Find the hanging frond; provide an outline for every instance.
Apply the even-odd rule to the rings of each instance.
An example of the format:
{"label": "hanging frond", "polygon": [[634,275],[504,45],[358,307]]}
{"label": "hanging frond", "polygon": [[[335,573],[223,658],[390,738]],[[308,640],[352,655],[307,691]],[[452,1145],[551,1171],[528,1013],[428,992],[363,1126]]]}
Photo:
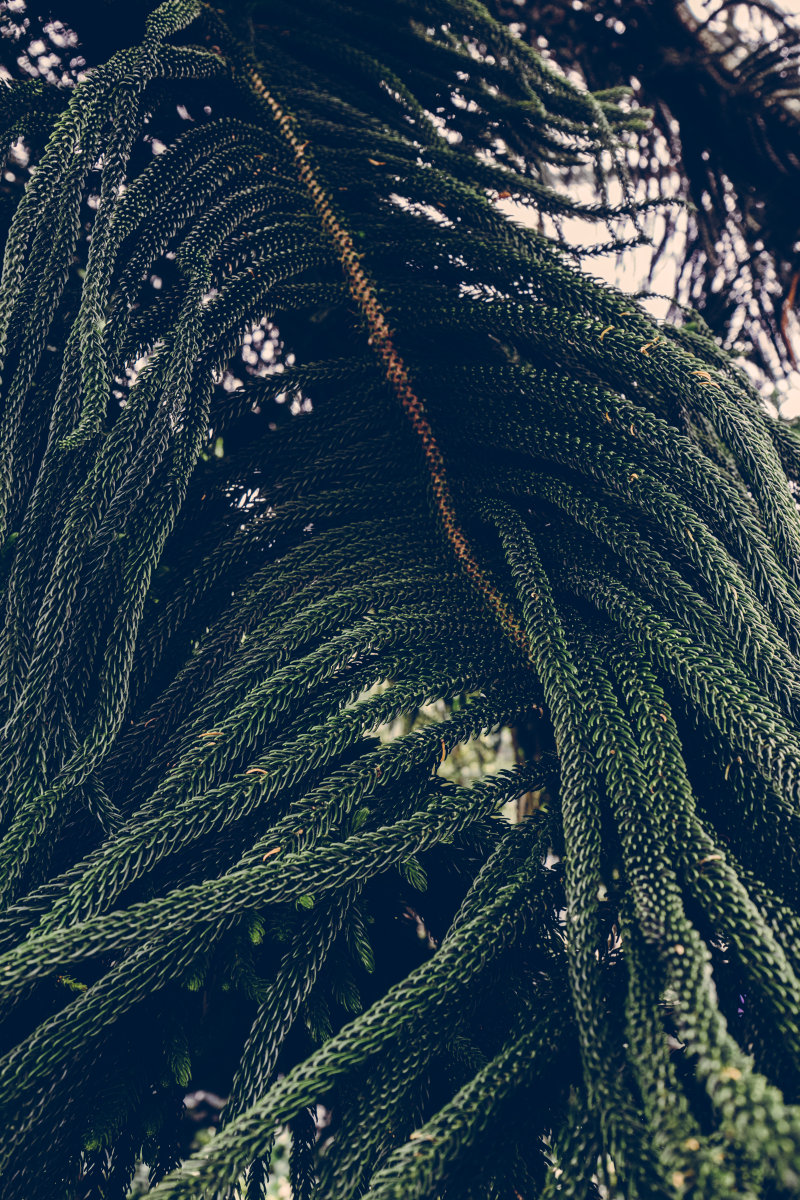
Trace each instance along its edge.
{"label": "hanging frond", "polygon": [[[266,0],[222,13],[193,0],[165,0],[147,18],[143,34],[54,98],[40,85],[6,95],[7,128],[35,113],[51,130],[8,230],[0,295],[2,522],[0,945],[0,1168],[4,1198],[125,1197],[138,1159],[163,1200],[262,1194],[275,1132],[291,1128],[291,1179],[298,1197],[764,1197],[796,1191],[800,1174],[800,896],[794,862],[800,840],[800,449],[714,342],[689,328],[654,324],[639,304],[576,267],[573,249],[507,217],[497,200],[510,196],[540,213],[596,220],[606,245],[637,237],[623,144],[642,119],[621,96],[585,93],[471,0]],[[467,787],[442,777],[443,760],[483,731],[528,724],[548,751]],[[220,1131],[188,1160],[181,1149],[180,1099],[213,1038],[231,1066]],[[591,201],[555,189],[554,170],[585,163],[601,181]],[[529,819],[510,825],[502,807],[533,791],[540,799]],[[446,718],[414,723],[428,702],[445,700]],[[330,1112],[322,1133],[311,1120],[318,1104]]]}
{"label": "hanging frond", "polygon": [[677,3],[653,4],[646,0],[497,0],[492,9],[533,45],[546,46],[563,68],[578,72],[592,89],[632,87],[638,100],[654,112],[654,122],[628,156],[631,175],[646,196],[660,195],[689,203],[664,210],[649,278],[673,255],[679,260],[675,290],[678,301],[694,306],[703,321],[727,344],[741,346],[768,377],[797,369],[798,205],[800,198],[800,30],[795,9],[777,0],[706,0],[701,4]]}

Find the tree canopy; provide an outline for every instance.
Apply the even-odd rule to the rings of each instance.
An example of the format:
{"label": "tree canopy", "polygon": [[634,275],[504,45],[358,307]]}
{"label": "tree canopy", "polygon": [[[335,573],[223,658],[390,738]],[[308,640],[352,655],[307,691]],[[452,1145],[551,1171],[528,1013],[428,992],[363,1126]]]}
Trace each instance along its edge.
{"label": "tree canopy", "polygon": [[[655,322],[640,301],[593,278],[593,252],[639,242],[646,216],[628,160],[651,117],[618,85],[591,93],[476,0],[260,0],[215,8],[196,0],[131,7],[114,48],[111,25],[87,30],[83,66],[12,80],[2,91],[2,129],[13,154],[0,302],[2,572],[0,802],[0,1167],[4,1200],[125,1198],[139,1160],[161,1200],[262,1195],[275,1130],[289,1123],[296,1200],[581,1197],[782,1197],[800,1189],[800,601],[800,445],[700,319]],[[528,752],[515,767],[464,786],[442,774],[447,755],[483,730],[524,726]],[[207,1078],[212,1057],[228,1099],[217,1134],[186,1159],[179,1108],[188,1083]],[[563,227],[574,216],[595,226],[597,245],[573,246]],[[532,793],[529,817],[510,824],[502,807]],[[431,701],[447,702],[443,719],[416,720]],[[309,1112],[320,1104],[330,1119],[319,1133]],[[63,7],[78,29],[85,5]]]}

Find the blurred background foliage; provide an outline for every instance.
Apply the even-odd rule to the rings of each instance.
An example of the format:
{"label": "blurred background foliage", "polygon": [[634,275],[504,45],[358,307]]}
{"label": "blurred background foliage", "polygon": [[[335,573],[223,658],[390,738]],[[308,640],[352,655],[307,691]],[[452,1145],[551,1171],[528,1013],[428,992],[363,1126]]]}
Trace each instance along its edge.
{"label": "blurred background foliage", "polygon": [[[595,90],[629,85],[637,102],[653,112],[652,125],[629,150],[629,168],[640,198],[678,199],[684,207],[671,205],[649,218],[650,253],[638,253],[635,274],[646,290],[668,292],[669,298],[693,307],[725,345],[747,355],[752,368],[781,381],[778,398],[791,394],[788,410],[794,416],[800,409],[797,306],[800,239],[800,89],[797,5],[773,0],[739,3],[728,0],[496,0],[497,12],[515,31]],[[614,264],[617,278],[630,266]]]}

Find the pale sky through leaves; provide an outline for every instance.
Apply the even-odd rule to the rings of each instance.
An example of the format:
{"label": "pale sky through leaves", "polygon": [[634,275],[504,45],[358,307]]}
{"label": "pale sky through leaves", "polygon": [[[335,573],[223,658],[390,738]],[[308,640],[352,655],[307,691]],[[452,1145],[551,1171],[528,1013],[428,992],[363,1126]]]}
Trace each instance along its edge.
{"label": "pale sky through leaves", "polygon": [[[621,253],[599,254],[583,261],[583,270],[630,293],[646,291],[653,296],[645,302],[648,310],[657,320],[665,319],[670,308],[669,297],[676,295],[678,275],[681,263],[681,243],[686,236],[687,213],[678,212],[675,236],[668,250],[657,263],[652,278],[648,280],[653,250],[647,246],[630,249]],[[774,377],[766,378],[752,374],[771,406],[773,401],[787,420],[800,416],[800,371],[783,372],[776,356]],[[770,36],[770,17],[762,10],[758,10],[759,28],[753,21],[751,7],[743,3],[725,7],[725,18],[731,20],[742,33],[743,40],[762,41]],[[568,242],[579,245],[596,244],[603,240],[596,225],[577,218],[569,218],[561,222],[561,231]],[[511,201],[500,201],[501,206],[511,215],[523,222],[543,226],[546,232],[555,233],[554,223]],[[712,15],[722,11],[718,0],[686,0],[686,7],[698,21],[704,22]],[[660,243],[665,220],[656,213],[647,218],[646,229],[656,246]],[[787,15],[800,19],[800,0],[781,0],[780,7]],[[789,320],[793,343],[800,344],[800,322],[795,317]],[[661,152],[666,174],[671,168],[670,154],[665,144]],[[589,203],[594,198],[591,186],[586,184],[585,198]],[[615,193],[612,184],[611,198],[622,199],[620,188]],[[677,195],[679,187],[678,177],[674,175],[674,189]],[[635,233],[632,226],[626,233]]]}

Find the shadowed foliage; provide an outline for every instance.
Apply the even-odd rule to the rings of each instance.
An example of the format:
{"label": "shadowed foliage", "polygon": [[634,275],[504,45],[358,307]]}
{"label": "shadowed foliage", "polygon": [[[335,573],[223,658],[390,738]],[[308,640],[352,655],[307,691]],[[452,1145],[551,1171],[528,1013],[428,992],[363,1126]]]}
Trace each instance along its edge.
{"label": "shadowed foliage", "polygon": [[592,89],[630,85],[639,101],[653,110],[654,123],[629,154],[630,170],[645,194],[677,197],[689,204],[688,218],[677,206],[665,211],[653,262],[655,268],[667,252],[680,256],[678,297],[695,307],[715,334],[730,344],[737,340],[766,374],[797,368],[796,319],[800,234],[800,35],[797,24],[776,0],[712,0],[701,6],[678,0],[654,3],[649,0],[497,0],[496,10],[535,45],[546,45],[561,65],[580,73]]}
{"label": "shadowed foliage", "polygon": [[[1,94],[8,143],[23,138],[36,164],[9,225],[0,294],[2,589],[0,799],[0,1167],[4,1200],[124,1198],[140,1159],[162,1200],[262,1195],[275,1131],[290,1126],[296,1198],[775,1197],[796,1193],[800,1176],[800,890],[794,863],[800,837],[800,448],[716,343],[691,325],[655,324],[636,301],[593,280],[583,255],[504,211],[586,218],[606,246],[629,236],[633,215],[624,153],[646,120],[621,91],[585,92],[472,0],[264,0],[223,13],[192,0],[165,0],[121,47],[74,84],[17,80]],[[447,780],[441,765],[457,746],[500,726],[523,726],[540,752],[469,787]],[[228,1094],[219,1132],[187,1159],[179,1103],[190,1082]],[[511,825],[501,810],[526,792],[538,798],[528,819]],[[596,179],[590,200],[556,185],[577,171]],[[443,720],[414,723],[429,701],[446,701]],[[321,1104],[330,1118],[319,1134],[308,1112]]]}

